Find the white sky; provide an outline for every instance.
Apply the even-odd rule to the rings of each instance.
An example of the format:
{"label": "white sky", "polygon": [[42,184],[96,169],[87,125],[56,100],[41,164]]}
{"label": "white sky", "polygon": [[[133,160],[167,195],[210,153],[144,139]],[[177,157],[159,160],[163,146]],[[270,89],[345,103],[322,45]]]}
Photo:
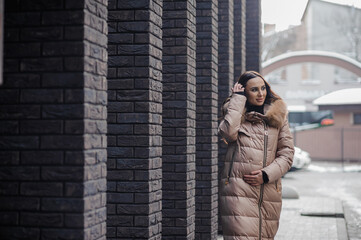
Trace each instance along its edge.
{"label": "white sky", "polygon": [[[275,23],[277,31],[286,29],[290,25],[298,25],[301,23],[301,19],[304,11],[307,4],[308,0],[262,0],[261,5],[262,3],[262,23]],[[340,4],[353,5],[356,7],[361,8],[361,0],[326,0],[324,1],[332,2]]]}

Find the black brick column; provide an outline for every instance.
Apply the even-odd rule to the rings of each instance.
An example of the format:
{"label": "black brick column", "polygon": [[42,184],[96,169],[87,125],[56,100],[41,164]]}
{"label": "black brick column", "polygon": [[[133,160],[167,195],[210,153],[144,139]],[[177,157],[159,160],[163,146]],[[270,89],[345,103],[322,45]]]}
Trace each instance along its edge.
{"label": "black brick column", "polygon": [[[219,40],[218,47],[219,45],[218,74],[218,117],[221,117],[221,107],[225,99],[230,96],[231,90],[234,84],[234,19],[234,0],[219,0],[219,11],[218,15],[219,21],[218,29],[219,33]],[[219,156],[225,153],[226,148],[222,148],[220,143],[219,146]]]}
{"label": "black brick column", "polygon": [[4,85],[0,87],[0,204],[0,239],[105,239],[106,229],[106,127],[106,111],[107,97],[106,90],[107,56],[106,50],[107,40],[107,2],[94,0],[76,1],[30,1],[6,1],[5,11],[4,58]]}
{"label": "black brick column", "polygon": [[218,107],[218,1],[214,0],[197,0],[197,103],[196,160],[196,239],[204,239],[208,240],[217,238],[218,224],[218,138],[217,129],[218,125],[217,121]]}
{"label": "black brick column", "polygon": [[239,76],[246,70],[246,0],[234,0],[234,82],[238,80]]}
{"label": "black brick column", "polygon": [[[68,64],[74,64],[73,67],[79,62],[84,61],[83,66],[84,87],[81,91],[75,90],[65,91],[65,101],[72,102],[84,102],[84,119],[80,124],[77,120],[65,121],[65,133],[83,134],[83,144],[80,152],[68,153],[65,156],[65,163],[70,162],[74,162],[77,158],[81,159],[81,164],[84,169],[84,177],[81,184],[69,184],[66,188],[72,195],[75,187],[83,187],[84,206],[83,215],[75,216],[69,215],[68,220],[75,222],[74,217],[84,217],[84,239],[106,239],[106,199],[107,155],[107,87],[106,76],[107,78],[107,36],[108,32],[107,21],[107,0],[85,0],[83,4],[84,17],[84,59],[75,58],[73,63],[71,60]],[[81,1],[76,2],[68,0],[65,7],[75,8]],[[73,50],[71,47],[65,52],[70,55]],[[68,176],[64,176],[64,180],[69,181]],[[58,50],[63,51],[60,45]],[[71,66],[69,71],[74,71]],[[64,140],[68,143],[66,137]],[[65,42],[65,50],[67,46]]]}
{"label": "black brick column", "polygon": [[246,25],[246,70],[260,71],[261,51],[261,0],[246,0],[246,20],[247,18]]}
{"label": "black brick column", "polygon": [[[219,48],[219,56],[218,63],[219,68],[218,73],[218,117],[220,120],[221,114],[221,107],[225,99],[229,96],[231,92],[231,88],[234,83],[234,0],[219,0],[219,10],[218,15],[219,23],[218,28],[219,36],[218,34],[219,40],[218,44]],[[223,159],[226,153],[227,145],[218,136],[218,170],[219,174],[223,166]],[[218,216],[219,221],[220,223],[220,218]]]}
{"label": "black brick column", "polygon": [[195,111],[196,105],[196,69],[196,50],[195,1],[180,0],[176,1],[165,0],[163,11],[163,90],[163,228],[162,239],[195,239],[195,233],[195,121],[196,115]]}
{"label": "black brick column", "polygon": [[[231,92],[231,88],[234,83],[234,19],[234,0],[219,0],[219,10],[218,17],[219,21],[218,28],[219,36],[219,41],[218,46],[219,46],[218,83],[218,105],[221,106],[224,100],[229,96]],[[219,108],[219,115],[220,113],[220,106]]]}
{"label": "black brick column", "polygon": [[161,239],[162,202],[162,135],[162,82],[162,0],[109,0],[108,7],[109,42],[108,49],[109,56],[108,69],[108,101],[108,182],[107,205],[108,212],[107,219],[107,239]]}

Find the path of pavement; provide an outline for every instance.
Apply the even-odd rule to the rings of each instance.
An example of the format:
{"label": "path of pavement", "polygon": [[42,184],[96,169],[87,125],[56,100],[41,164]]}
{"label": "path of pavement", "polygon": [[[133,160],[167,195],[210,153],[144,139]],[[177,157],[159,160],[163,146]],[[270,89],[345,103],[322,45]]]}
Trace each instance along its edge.
{"label": "path of pavement", "polygon": [[[348,238],[342,203],[336,199],[320,197],[301,197],[298,199],[283,199],[283,203],[280,222],[280,226],[277,234],[274,240],[347,240]],[[220,234],[217,240],[222,240],[223,238]]]}
{"label": "path of pavement", "polygon": [[281,215],[280,226],[277,234],[275,240],[303,240],[307,239],[314,240],[346,240],[348,239],[343,209],[341,201],[332,198],[310,197],[301,197],[298,199],[283,199],[283,205]]}

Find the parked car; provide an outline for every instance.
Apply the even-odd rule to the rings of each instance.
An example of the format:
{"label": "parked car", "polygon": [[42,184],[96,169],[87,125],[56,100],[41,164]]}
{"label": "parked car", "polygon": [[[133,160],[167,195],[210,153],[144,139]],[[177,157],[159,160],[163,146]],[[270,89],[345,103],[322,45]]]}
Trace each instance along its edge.
{"label": "parked car", "polygon": [[291,169],[292,170],[297,170],[308,167],[309,166],[311,162],[311,157],[310,159],[309,153],[303,150],[298,147],[295,147],[295,151],[294,155],[293,162]]}

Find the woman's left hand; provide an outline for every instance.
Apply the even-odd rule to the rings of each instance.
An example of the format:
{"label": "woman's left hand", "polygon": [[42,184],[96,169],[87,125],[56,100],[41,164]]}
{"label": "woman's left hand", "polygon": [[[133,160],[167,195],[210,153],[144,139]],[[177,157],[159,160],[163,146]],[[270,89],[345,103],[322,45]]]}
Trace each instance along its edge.
{"label": "woman's left hand", "polygon": [[258,186],[262,184],[263,184],[263,177],[262,172],[261,170],[258,170],[251,172],[250,175],[244,175],[244,178],[243,178],[245,182],[253,186]]}

